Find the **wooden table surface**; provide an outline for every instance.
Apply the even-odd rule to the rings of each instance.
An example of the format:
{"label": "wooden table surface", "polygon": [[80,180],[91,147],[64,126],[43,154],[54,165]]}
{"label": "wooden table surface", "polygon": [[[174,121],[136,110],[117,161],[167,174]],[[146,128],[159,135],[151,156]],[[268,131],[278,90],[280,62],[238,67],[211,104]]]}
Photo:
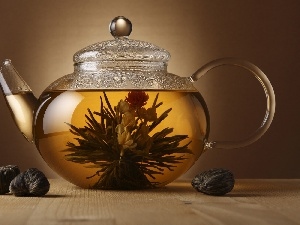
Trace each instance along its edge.
{"label": "wooden table surface", "polygon": [[233,191],[223,197],[208,196],[197,192],[192,188],[189,182],[183,181],[176,181],[163,188],[151,190],[131,191],[107,191],[82,189],[60,179],[50,179],[51,189],[45,197],[16,197],[10,194],[0,195],[0,225],[20,225],[24,224],[31,225],[65,225],[69,224],[88,225],[154,225],[158,224],[163,225],[202,225],[218,224],[243,225],[247,224],[256,225],[264,224],[281,225],[300,224],[300,180],[237,180]]}

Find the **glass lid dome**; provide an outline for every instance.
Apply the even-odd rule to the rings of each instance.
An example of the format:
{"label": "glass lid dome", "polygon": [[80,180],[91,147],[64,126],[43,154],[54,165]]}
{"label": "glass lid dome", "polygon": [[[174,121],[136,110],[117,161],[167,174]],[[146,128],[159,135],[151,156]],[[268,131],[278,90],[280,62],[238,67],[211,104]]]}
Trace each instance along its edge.
{"label": "glass lid dome", "polygon": [[148,89],[181,90],[195,90],[188,78],[183,78],[167,72],[167,65],[170,58],[170,53],[166,50],[148,42],[130,39],[128,38],[132,30],[132,25],[130,21],[124,17],[120,16],[112,20],[109,26],[111,34],[114,36],[114,39],[93,44],[86,47],[75,53],[73,57],[74,65],[74,73],[65,76],[59,79],[50,85],[47,90],[67,90],[80,89]]}

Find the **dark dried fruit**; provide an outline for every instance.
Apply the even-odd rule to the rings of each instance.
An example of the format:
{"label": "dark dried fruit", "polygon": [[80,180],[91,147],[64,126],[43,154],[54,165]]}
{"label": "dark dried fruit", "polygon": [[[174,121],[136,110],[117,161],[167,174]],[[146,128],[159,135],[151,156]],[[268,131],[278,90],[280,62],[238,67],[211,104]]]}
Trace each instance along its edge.
{"label": "dark dried fruit", "polygon": [[212,169],[201,173],[195,176],[195,177],[192,181],[192,186],[198,191],[208,195],[212,195],[219,196],[224,195],[232,190],[235,182],[233,174],[229,170],[218,168],[220,169]]}
{"label": "dark dried fruit", "polygon": [[35,168],[31,168],[26,171],[20,174],[13,179],[10,184],[9,188],[10,192],[16,196],[42,196],[46,194],[49,190],[50,188],[50,184],[48,180],[44,174],[42,172]]}
{"label": "dark dried fruit", "polygon": [[5,194],[9,192],[9,187],[10,183],[20,172],[18,166],[14,165],[6,165],[8,166],[4,166],[0,167],[0,195]]}

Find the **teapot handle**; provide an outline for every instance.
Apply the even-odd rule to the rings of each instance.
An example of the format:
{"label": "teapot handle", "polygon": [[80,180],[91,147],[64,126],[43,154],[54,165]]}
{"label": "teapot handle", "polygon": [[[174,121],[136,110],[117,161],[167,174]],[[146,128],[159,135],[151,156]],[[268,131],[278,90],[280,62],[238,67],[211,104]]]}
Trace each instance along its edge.
{"label": "teapot handle", "polygon": [[210,62],[205,65],[199,69],[190,77],[189,77],[192,82],[196,81],[205,74],[212,69],[221,66],[228,65],[232,65],[236,66],[241,67],[249,71],[255,76],[262,86],[264,90],[267,99],[267,103],[266,112],[263,120],[259,128],[255,131],[250,136],[243,140],[237,141],[206,141],[205,146],[205,150],[215,148],[220,149],[227,149],[238,148],[246,146],[251,144],[258,140],[268,129],[273,119],[275,111],[275,96],[273,88],[268,78],[258,67],[251,63],[247,61],[241,59],[235,58],[222,58]]}

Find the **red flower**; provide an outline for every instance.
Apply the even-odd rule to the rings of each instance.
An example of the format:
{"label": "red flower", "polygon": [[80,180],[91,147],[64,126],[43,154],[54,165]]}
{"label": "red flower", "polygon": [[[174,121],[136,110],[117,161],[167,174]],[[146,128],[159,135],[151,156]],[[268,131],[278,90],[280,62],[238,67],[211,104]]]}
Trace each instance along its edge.
{"label": "red flower", "polygon": [[143,91],[132,91],[128,93],[128,96],[125,100],[133,107],[137,107],[141,108],[142,106],[146,105],[149,98],[148,94],[147,94]]}

